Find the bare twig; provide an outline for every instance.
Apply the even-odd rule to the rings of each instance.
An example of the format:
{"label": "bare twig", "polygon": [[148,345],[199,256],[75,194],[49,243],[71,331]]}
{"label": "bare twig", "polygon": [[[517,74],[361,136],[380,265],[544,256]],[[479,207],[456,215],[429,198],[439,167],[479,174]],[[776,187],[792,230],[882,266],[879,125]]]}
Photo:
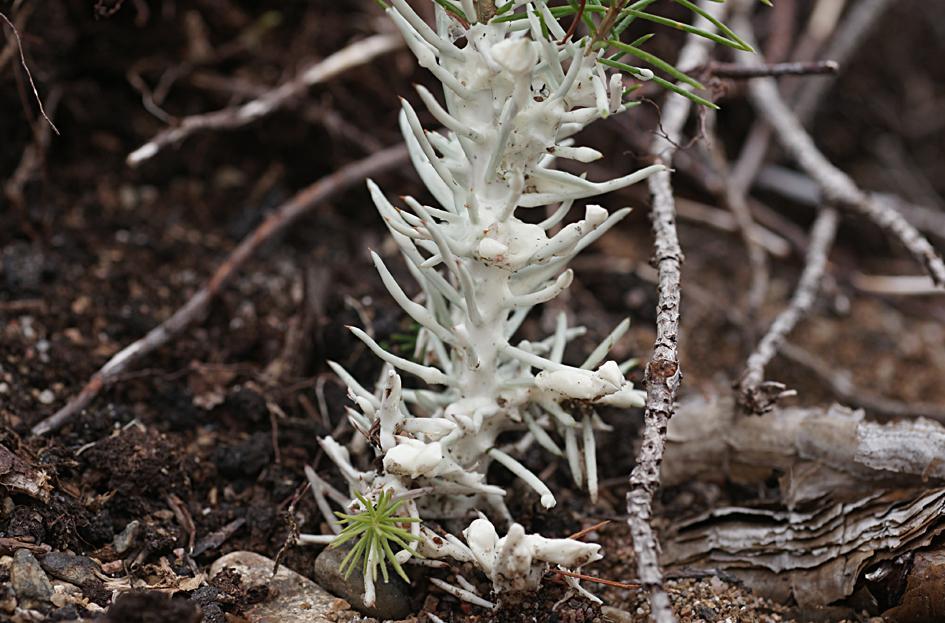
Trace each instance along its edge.
{"label": "bare twig", "polygon": [[810,241],[805,266],[789,306],[778,315],[747,361],[746,368],[738,384],[739,401],[747,412],[759,414],[769,411],[778,398],[795,393],[787,392],[783,384],[775,382],[764,382],[764,371],[766,366],[777,353],[785,341],[787,336],[812,307],[818,293],[826,267],[828,254],[834,240],[838,220],[836,210],[827,207],[822,209],[811,229]]}
{"label": "bare twig", "polygon": [[[821,189],[813,179],[804,173],[773,165],[762,167],[756,179],[756,186],[761,189],[776,193],[800,204],[817,207],[823,199]],[[925,232],[939,240],[945,241],[945,212],[926,206],[909,203],[901,197],[884,193],[872,193],[872,199],[882,204],[887,204],[904,216],[906,220],[920,230]]]}
{"label": "bare twig", "polygon": [[21,63],[29,82],[38,105],[41,114],[46,121],[55,133],[59,135],[59,131],[46,113],[43,104],[29,68],[27,64],[19,33],[16,27],[4,13],[0,12],[0,17],[10,28],[15,39],[18,50]]}
{"label": "bare twig", "polygon": [[916,296],[939,295],[943,294],[941,289],[937,288],[928,276],[924,275],[919,276],[883,275],[869,275],[861,273],[855,273],[852,278],[852,283],[854,287],[863,292],[881,295],[908,296]]}
{"label": "bare twig", "polygon": [[239,106],[183,118],[177,126],[165,129],[149,141],[132,152],[126,159],[129,166],[136,166],[156,155],[161,149],[179,143],[195,132],[201,130],[213,130],[237,128],[270,114],[300,95],[313,85],[324,82],[352,68],[369,62],[379,56],[401,47],[404,43],[399,34],[380,34],[351,44],[299,73],[295,78],[275,88],[264,95]]}
{"label": "bare twig", "polygon": [[[11,203],[25,213],[25,202],[24,189],[26,185],[43,165],[51,139],[51,131],[54,127],[42,120],[36,120],[34,124],[33,131],[34,141],[24,148],[20,162],[13,173],[4,185],[4,194]],[[53,88],[48,96],[47,103],[50,116],[54,116],[61,97],[61,89]]]}
{"label": "bare twig", "polygon": [[33,427],[32,434],[41,435],[57,429],[82,410],[106,387],[116,380],[134,364],[159,347],[165,344],[203,317],[213,299],[236,274],[246,261],[268,241],[326,200],[371,176],[391,169],[403,163],[407,158],[406,148],[400,144],[346,166],[302,190],[268,216],[254,231],[241,241],[202,287],[176,312],[142,338],[121,350],[93,375],[81,392],[56,413]]}
{"label": "bare twig", "polygon": [[[654,349],[645,371],[646,401],[643,437],[636,465],[630,476],[630,488],[627,494],[627,514],[637,565],[639,581],[650,593],[651,619],[660,623],[675,621],[668,596],[662,587],[662,573],[659,563],[659,546],[651,524],[653,498],[660,484],[660,470],[668,422],[675,412],[675,397],[681,378],[678,354],[678,342],[682,253],[676,229],[675,207],[669,168],[691,107],[690,100],[676,94],[669,94],[662,109],[661,122],[663,133],[655,136],[649,152],[668,169],[649,177],[648,183],[652,196],[652,218],[655,240],[653,261],[659,276],[656,328],[657,334]],[[680,53],[678,64],[683,67],[694,67],[704,64],[708,56],[708,41],[700,37],[689,37]],[[699,6],[714,15],[720,16],[726,6],[703,0]],[[712,28],[708,21],[700,18],[702,28]]]}
{"label": "bare twig", "polygon": [[739,80],[751,79],[761,77],[770,77],[812,75],[825,75],[836,74],[840,66],[834,61],[828,60],[826,61],[798,62],[789,62],[769,64],[762,64],[752,67],[732,63],[712,62],[707,67],[708,72],[717,77]]}
{"label": "bare twig", "polygon": [[[818,149],[795,115],[791,112],[779,93],[776,82],[770,78],[760,78],[750,82],[749,87],[750,98],[757,112],[773,129],[780,143],[791,156],[820,186],[827,201],[847,208],[868,218],[899,240],[926,269],[939,286],[945,287],[945,264],[927,239],[898,212],[887,204],[881,203],[858,188],[852,179],[832,164]],[[749,44],[751,32],[750,22],[743,16],[738,22]],[[739,63],[749,66],[757,64],[757,60],[746,54],[737,54]]]}

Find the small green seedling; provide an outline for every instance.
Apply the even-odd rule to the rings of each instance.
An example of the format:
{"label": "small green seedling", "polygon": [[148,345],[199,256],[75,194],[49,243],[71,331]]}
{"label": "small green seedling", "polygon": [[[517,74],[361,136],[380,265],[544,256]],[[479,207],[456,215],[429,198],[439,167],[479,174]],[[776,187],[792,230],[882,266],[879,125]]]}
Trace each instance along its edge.
{"label": "small green seedling", "polygon": [[337,547],[357,537],[357,542],[340,563],[339,569],[347,579],[360,558],[364,575],[376,580],[376,568],[379,563],[384,583],[388,582],[389,578],[386,561],[390,562],[396,572],[404,581],[409,582],[408,578],[392,549],[391,542],[410,552],[414,556],[421,556],[411,549],[408,543],[420,540],[417,536],[402,528],[399,524],[421,522],[419,517],[403,517],[396,514],[402,504],[402,500],[393,501],[393,494],[388,490],[381,493],[375,505],[359,493],[355,494],[365,510],[356,514],[335,513],[344,527],[338,537],[331,543],[330,547]]}

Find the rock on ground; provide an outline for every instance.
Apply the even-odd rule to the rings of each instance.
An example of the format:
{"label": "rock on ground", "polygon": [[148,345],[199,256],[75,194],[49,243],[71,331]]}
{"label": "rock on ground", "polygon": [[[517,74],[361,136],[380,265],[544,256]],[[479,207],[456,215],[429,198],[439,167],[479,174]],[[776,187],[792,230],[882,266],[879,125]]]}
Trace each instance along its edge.
{"label": "rock on ground", "polygon": [[265,584],[269,586],[272,597],[266,601],[255,605],[246,610],[244,615],[250,623],[347,623],[360,620],[359,615],[351,610],[348,603],[330,594],[316,583],[281,565],[276,574],[272,575],[274,561],[258,554],[246,551],[237,551],[226,555],[215,561],[211,567],[211,577],[215,576],[226,567],[233,568],[240,574],[243,586]]}
{"label": "rock on ground", "polygon": [[364,580],[360,565],[356,564],[347,579],[339,571],[341,561],[350,549],[343,546],[338,548],[327,547],[316,557],[314,573],[321,586],[346,600],[358,610],[370,616],[385,620],[403,619],[410,615],[414,610],[411,604],[411,587],[404,582],[391,570],[389,583],[379,579],[375,586],[376,593],[375,606],[369,607],[364,604]]}

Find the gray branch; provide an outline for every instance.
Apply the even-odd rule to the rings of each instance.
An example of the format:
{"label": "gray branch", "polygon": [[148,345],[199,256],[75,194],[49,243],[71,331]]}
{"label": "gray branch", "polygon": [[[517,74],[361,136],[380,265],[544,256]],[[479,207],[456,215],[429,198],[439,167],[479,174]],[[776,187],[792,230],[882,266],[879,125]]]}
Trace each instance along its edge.
{"label": "gray branch", "polygon": [[[819,150],[796,116],[792,113],[778,91],[777,83],[772,78],[762,78],[751,81],[749,88],[750,99],[757,113],[772,127],[779,142],[804,171],[814,179],[821,188],[826,200],[868,218],[898,240],[929,273],[938,286],[945,288],[945,264],[937,252],[923,235],[889,204],[880,202],[860,189],[851,178],[831,163]],[[751,44],[751,24],[743,15],[735,26]],[[757,60],[750,54],[737,54],[738,62],[750,67],[758,64]]]}
{"label": "gray branch", "polygon": [[826,268],[828,255],[836,234],[838,216],[834,208],[824,207],[812,227],[805,266],[789,306],[778,315],[747,361],[746,368],[739,383],[739,398],[746,411],[758,414],[769,411],[778,398],[794,393],[786,391],[784,384],[764,381],[765,368],[783,346],[786,338],[802,318],[808,314],[819,291]]}
{"label": "gray branch", "polygon": [[[659,545],[651,524],[653,499],[660,484],[660,470],[668,422],[675,412],[675,397],[681,378],[678,354],[681,267],[683,256],[676,229],[676,214],[669,168],[691,107],[690,100],[676,94],[669,94],[662,109],[661,124],[664,134],[655,137],[649,151],[657,161],[668,168],[650,177],[648,183],[652,198],[652,220],[655,239],[653,261],[658,271],[658,301],[656,325],[657,334],[654,349],[645,371],[646,397],[643,438],[636,465],[631,474],[627,502],[628,521],[636,557],[639,581],[650,593],[651,620],[661,623],[675,622],[670,602],[662,586],[663,577],[659,562]],[[703,38],[690,36],[682,50],[677,64],[684,69],[703,65],[708,58],[709,42]],[[725,6],[703,0],[699,5],[719,18]],[[700,18],[700,27],[711,28],[708,22]]]}

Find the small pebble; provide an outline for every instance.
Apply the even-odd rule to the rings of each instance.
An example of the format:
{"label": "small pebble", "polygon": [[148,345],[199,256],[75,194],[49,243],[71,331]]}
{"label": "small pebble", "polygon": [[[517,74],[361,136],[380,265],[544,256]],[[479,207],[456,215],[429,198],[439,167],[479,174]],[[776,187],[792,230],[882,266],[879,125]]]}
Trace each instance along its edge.
{"label": "small pebble", "polygon": [[10,582],[19,600],[27,601],[48,602],[53,594],[53,588],[48,578],[33,554],[28,549],[20,549],[15,552],[13,563],[10,569]]}
{"label": "small pebble", "polygon": [[45,389],[39,394],[38,398],[39,402],[45,405],[52,404],[55,400],[55,394],[49,389]]}

